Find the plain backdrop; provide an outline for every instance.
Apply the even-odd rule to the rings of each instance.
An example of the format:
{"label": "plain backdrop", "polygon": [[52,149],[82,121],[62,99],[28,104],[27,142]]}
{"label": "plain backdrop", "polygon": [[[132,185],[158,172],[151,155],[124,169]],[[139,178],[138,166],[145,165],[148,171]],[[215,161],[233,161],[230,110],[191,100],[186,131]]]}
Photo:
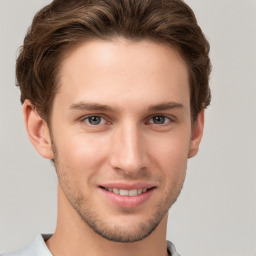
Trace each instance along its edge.
{"label": "plain backdrop", "polygon": [[[205,131],[199,154],[196,158],[189,160],[188,171],[186,181],[180,197],[170,211],[167,238],[174,242],[182,256],[256,256],[256,100],[256,23],[255,19],[256,9],[256,0],[188,0],[187,2],[195,12],[199,23],[211,45],[211,56],[213,68],[210,82],[212,90],[212,104],[206,112],[206,122]],[[51,1],[43,0],[0,0],[0,253],[21,248],[31,241],[37,233],[49,233],[54,231],[57,211],[56,206],[57,182],[54,169],[50,162],[41,158],[30,144],[25,132],[19,99],[19,91],[15,84],[15,63],[18,48],[22,43],[25,33],[36,11]]]}

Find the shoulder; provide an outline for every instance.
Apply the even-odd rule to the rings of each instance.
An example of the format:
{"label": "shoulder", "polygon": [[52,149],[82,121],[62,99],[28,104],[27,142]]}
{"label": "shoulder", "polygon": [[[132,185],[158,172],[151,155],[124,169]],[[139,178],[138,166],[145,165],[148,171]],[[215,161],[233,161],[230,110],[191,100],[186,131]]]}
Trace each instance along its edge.
{"label": "shoulder", "polygon": [[0,254],[0,256],[53,256],[50,252],[45,243],[45,240],[50,239],[48,238],[52,235],[38,235],[29,245],[22,249],[14,252],[4,253],[5,254]]}

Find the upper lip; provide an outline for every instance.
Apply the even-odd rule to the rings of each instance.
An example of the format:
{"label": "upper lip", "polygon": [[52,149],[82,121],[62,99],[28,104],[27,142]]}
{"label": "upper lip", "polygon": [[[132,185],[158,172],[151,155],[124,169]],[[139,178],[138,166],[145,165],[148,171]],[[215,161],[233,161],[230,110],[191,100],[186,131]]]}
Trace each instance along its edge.
{"label": "upper lip", "polygon": [[143,182],[128,183],[126,182],[112,182],[110,183],[105,183],[100,185],[100,187],[109,188],[113,188],[129,190],[136,189],[146,188],[149,189],[157,186],[151,183]]}

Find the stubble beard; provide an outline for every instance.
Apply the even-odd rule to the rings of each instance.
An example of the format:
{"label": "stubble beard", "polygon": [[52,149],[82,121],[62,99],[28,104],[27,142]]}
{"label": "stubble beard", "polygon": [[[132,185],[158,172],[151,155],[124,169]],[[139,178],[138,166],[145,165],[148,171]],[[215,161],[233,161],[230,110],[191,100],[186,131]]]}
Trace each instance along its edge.
{"label": "stubble beard", "polygon": [[[96,233],[102,237],[110,241],[125,243],[130,243],[139,241],[144,239],[150,235],[157,227],[166,215],[171,206],[174,204],[178,197],[182,188],[181,186],[179,190],[174,196],[171,190],[166,193],[161,200],[155,207],[151,209],[152,213],[150,218],[136,225],[136,227],[131,227],[127,228],[121,225],[117,225],[113,226],[104,219],[104,217],[92,209],[87,202],[88,202],[80,192],[76,190],[76,186],[70,186],[70,179],[67,170],[63,170],[66,168],[61,168],[57,151],[52,139],[52,147],[54,154],[54,163],[60,186],[65,196],[70,204],[76,212],[87,225]],[[129,215],[129,209],[125,210],[124,208],[125,213]]]}
{"label": "stubble beard", "polygon": [[[72,197],[69,192],[66,191],[65,194],[69,202],[85,223],[96,233],[102,237],[110,241],[125,243],[130,243],[139,241],[144,239],[150,235],[157,227],[163,219],[166,214],[171,206],[176,200],[171,200],[167,197],[156,206],[152,211],[151,217],[133,227],[128,228],[121,225],[112,225],[108,222],[101,216],[95,212],[92,211],[90,207],[86,207],[86,200],[81,197],[71,199]],[[131,213],[128,209],[123,211],[124,214],[128,215]]]}
{"label": "stubble beard", "polygon": [[[88,207],[87,200],[83,198],[82,194],[75,194],[78,196],[74,196],[74,194],[69,188],[63,180],[60,183],[60,185],[62,190],[70,204],[85,223],[96,233],[102,237],[110,241],[126,243],[136,242],[144,239],[150,235],[157,227],[163,219],[168,212],[169,209],[177,199],[170,199],[170,196],[166,195],[164,199],[153,208],[151,210],[152,212],[151,217],[133,227],[128,228],[121,225],[113,225],[103,218],[105,213],[101,212],[101,215],[92,209],[92,207]],[[125,211],[124,209],[124,214],[129,215],[129,210]]]}

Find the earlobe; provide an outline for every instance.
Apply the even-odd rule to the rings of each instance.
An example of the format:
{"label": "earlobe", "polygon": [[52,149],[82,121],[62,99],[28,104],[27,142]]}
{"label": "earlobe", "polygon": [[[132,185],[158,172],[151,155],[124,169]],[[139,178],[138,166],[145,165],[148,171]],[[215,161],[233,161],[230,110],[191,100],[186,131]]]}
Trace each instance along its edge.
{"label": "earlobe", "polygon": [[193,157],[198,153],[199,147],[203,133],[204,125],[204,110],[198,114],[197,119],[194,124],[191,137],[190,143],[190,147],[189,151],[188,158],[192,158]]}
{"label": "earlobe", "polygon": [[23,113],[26,130],[29,138],[31,142],[39,154],[45,158],[49,159],[53,159],[55,157],[54,156],[51,145],[51,139],[49,129],[47,124],[40,116],[37,112],[32,104],[29,100],[26,100],[23,105]]}

